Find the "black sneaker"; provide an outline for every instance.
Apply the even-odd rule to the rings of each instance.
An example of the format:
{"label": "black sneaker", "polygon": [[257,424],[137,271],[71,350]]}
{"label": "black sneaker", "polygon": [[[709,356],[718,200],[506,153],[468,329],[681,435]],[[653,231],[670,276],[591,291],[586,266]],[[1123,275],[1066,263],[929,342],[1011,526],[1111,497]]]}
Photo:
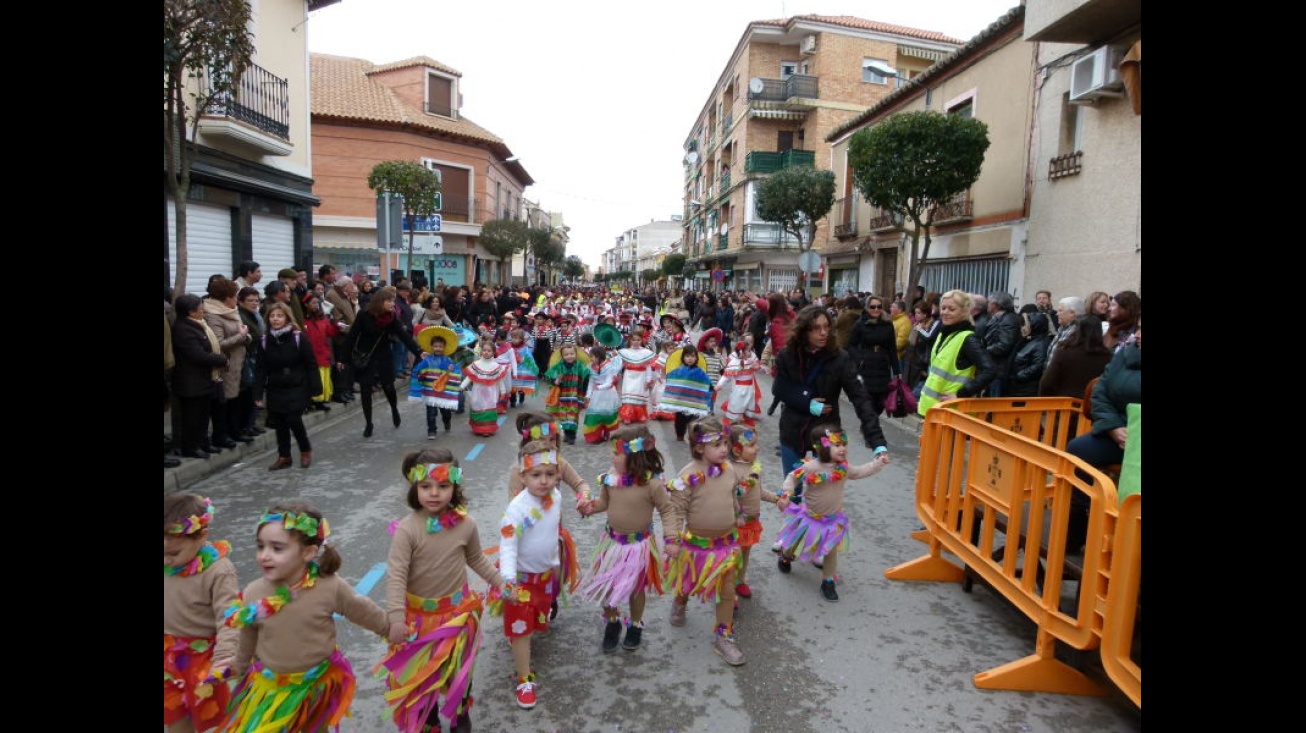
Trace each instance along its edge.
{"label": "black sneaker", "polygon": [[628,651],[633,651],[641,645],[643,625],[641,621],[638,625],[632,622],[627,629],[625,638],[622,644],[622,648]]}
{"label": "black sneaker", "polygon": [[602,644],[602,648],[603,652],[607,653],[615,651],[618,647],[620,639],[622,624],[620,620],[611,620],[606,623]]}
{"label": "black sneaker", "polygon": [[549,616],[549,620],[553,621],[557,617],[559,610],[558,602],[555,598],[551,604],[550,612]]}
{"label": "black sneaker", "polygon": [[790,573],[792,568],[792,560],[783,555],[778,558],[777,565],[780,572],[785,573]]}
{"label": "black sneaker", "polygon": [[831,577],[826,579],[822,580],[820,588],[822,594],[826,601],[837,602],[839,598],[834,581]]}

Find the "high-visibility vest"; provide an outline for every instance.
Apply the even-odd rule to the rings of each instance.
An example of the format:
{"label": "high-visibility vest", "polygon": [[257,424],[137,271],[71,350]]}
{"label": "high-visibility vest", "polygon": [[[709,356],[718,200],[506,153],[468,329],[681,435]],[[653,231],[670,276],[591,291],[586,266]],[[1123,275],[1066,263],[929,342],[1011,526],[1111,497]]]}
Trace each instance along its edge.
{"label": "high-visibility vest", "polygon": [[936,339],[931,351],[928,374],[918,401],[918,414],[922,416],[945,396],[955,395],[976,371],[976,366],[973,365],[963,370],[957,368],[957,360],[966,337],[974,331],[964,330],[950,334],[945,338]]}

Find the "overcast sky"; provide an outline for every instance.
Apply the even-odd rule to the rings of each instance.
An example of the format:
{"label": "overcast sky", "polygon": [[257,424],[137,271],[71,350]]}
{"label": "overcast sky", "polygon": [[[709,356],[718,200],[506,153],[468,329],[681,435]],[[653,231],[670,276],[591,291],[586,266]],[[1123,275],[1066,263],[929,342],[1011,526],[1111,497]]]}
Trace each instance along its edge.
{"label": "overcast sky", "polygon": [[967,41],[1018,4],[1019,0],[588,0],[472,0],[466,3],[431,0],[345,0],[311,14],[307,24],[309,51],[361,58],[379,65],[424,54],[461,72],[462,115],[502,138],[536,182],[524,195],[546,210],[561,212],[572,232],[568,253],[597,269],[601,256],[627,229],[682,213],[683,145],[748,23],[806,14],[845,15],[943,33]]}

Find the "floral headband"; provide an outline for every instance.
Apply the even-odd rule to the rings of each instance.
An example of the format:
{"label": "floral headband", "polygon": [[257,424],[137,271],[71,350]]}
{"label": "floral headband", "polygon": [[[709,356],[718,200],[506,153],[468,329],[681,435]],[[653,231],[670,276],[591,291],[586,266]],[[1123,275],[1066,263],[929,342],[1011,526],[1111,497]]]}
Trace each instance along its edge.
{"label": "floral headband", "polygon": [[165,529],[165,534],[182,535],[194,534],[208,527],[214,514],[214,506],[209,498],[203,499],[205,506],[204,514],[198,515],[192,515],[169,525]]}
{"label": "floral headband", "polygon": [[409,471],[407,477],[413,485],[429,478],[440,483],[447,482],[455,484],[461,484],[461,468],[447,463],[427,463],[414,465]]}
{"label": "floral headband", "polygon": [[842,431],[834,431],[826,430],[824,435],[817,440],[813,442],[814,446],[818,444],[827,448],[835,446],[844,446],[848,445],[846,434]]}
{"label": "floral headband", "polygon": [[324,541],[330,534],[329,524],[325,518],[319,519],[308,514],[285,511],[286,512],[265,512],[261,517],[258,524],[259,527],[272,522],[279,522],[287,530],[295,530],[301,532],[311,539],[316,538]]}
{"label": "floral headband", "polygon": [[739,437],[735,442],[736,445],[747,445],[757,441],[757,433],[751,429],[747,429],[742,431]]}
{"label": "floral headband", "polygon": [[715,442],[724,438],[725,434],[721,432],[708,432],[698,435],[694,440],[694,442],[702,444]]}
{"label": "floral headband", "polygon": [[524,439],[536,440],[545,438],[549,436],[558,434],[558,427],[556,421],[533,426],[520,432]]}
{"label": "floral headband", "polygon": [[614,441],[614,451],[628,455],[634,453],[653,450],[655,446],[655,439],[651,436],[642,436],[633,440],[618,440]]}
{"label": "floral headband", "polygon": [[558,456],[556,450],[548,450],[535,453],[527,454],[521,457],[521,467],[523,471],[529,470],[535,466],[546,465],[558,465]]}

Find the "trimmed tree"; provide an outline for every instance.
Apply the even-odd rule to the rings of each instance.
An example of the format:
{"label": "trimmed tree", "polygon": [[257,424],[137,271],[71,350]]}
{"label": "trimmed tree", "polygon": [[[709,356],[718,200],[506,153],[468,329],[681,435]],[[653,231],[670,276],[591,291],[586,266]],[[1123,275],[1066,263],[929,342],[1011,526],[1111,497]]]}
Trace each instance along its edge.
{"label": "trimmed tree", "polygon": [[577,255],[567,256],[563,264],[563,274],[568,280],[573,282],[584,276],[584,267],[583,263]]}
{"label": "trimmed tree", "polygon": [[174,288],[175,296],[183,294],[188,273],[187,200],[191,187],[191,169],[197,152],[196,143],[201,115],[216,101],[231,97],[237,90],[255,50],[253,36],[250,30],[252,12],[248,0],[170,0],[164,3],[164,152],[166,180],[172,197],[175,217],[175,246],[176,250]]}
{"label": "trimmed tree", "polygon": [[509,219],[492,219],[484,223],[477,243],[485,248],[487,252],[500,260],[502,273],[502,263],[515,254],[523,251],[530,243],[528,226],[524,221]]}
{"label": "trimmed tree", "polygon": [[871,205],[901,216],[912,224],[908,279],[903,292],[913,293],[929,255],[932,227],[938,207],[970,188],[979,177],[985,153],[990,144],[987,125],[976,119],[930,111],[914,111],[894,115],[873,126],[856,131],[848,143],[848,164],[858,190]]}
{"label": "trimmed tree", "polygon": [[832,171],[820,170],[808,165],[800,165],[786,168],[772,174],[757,187],[757,211],[760,219],[780,225],[783,231],[793,235],[798,239],[800,253],[812,248],[818,221],[829,213],[835,201],[835,178]]}
{"label": "trimmed tree", "polygon": [[436,213],[436,194],[441,191],[442,185],[440,178],[435,172],[416,162],[399,160],[378,162],[368,176],[367,185],[378,195],[387,192],[401,196],[405,219],[409,232],[408,267],[411,271],[416,229],[416,220],[418,216],[428,217]]}
{"label": "trimmed tree", "polygon": [[682,254],[672,254],[666,256],[663,261],[661,267],[661,271],[666,277],[673,278],[682,277],[687,258]]}

